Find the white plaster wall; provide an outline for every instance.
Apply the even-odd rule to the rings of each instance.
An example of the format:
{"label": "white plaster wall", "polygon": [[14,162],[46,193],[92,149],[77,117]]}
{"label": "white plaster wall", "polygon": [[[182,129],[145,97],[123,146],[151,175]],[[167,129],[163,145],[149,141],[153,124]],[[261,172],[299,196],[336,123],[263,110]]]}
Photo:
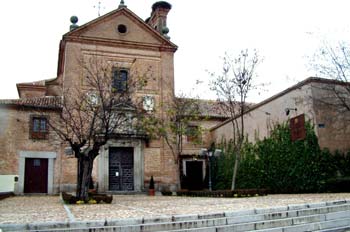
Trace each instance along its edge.
{"label": "white plaster wall", "polygon": [[[313,106],[311,86],[307,84],[299,88],[293,90],[264,104],[244,115],[244,126],[245,124],[244,133],[248,136],[248,140],[252,142],[268,136],[270,131],[274,124],[285,122],[290,118],[301,114],[305,114],[305,119],[310,120],[315,123],[315,115]],[[232,122],[229,122],[211,131],[214,141],[220,142],[222,138],[230,139],[233,138]],[[296,108],[298,111],[291,110],[289,115],[287,117],[285,109],[288,108]]]}
{"label": "white plaster wall", "polygon": [[18,175],[0,175],[0,193],[3,192],[15,192],[15,186],[16,182],[15,181],[15,177]]}

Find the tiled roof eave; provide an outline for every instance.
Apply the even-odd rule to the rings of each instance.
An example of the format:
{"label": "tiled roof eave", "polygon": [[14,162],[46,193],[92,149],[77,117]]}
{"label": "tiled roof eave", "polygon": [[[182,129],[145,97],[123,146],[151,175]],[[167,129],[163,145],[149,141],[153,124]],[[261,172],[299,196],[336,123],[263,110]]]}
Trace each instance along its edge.
{"label": "tiled roof eave", "polygon": [[42,109],[58,109],[56,110],[62,109],[62,105],[61,104],[62,98],[60,97],[42,97],[38,98],[34,98],[14,99],[8,99],[0,100],[0,106],[4,107],[8,106],[17,107],[26,107]]}

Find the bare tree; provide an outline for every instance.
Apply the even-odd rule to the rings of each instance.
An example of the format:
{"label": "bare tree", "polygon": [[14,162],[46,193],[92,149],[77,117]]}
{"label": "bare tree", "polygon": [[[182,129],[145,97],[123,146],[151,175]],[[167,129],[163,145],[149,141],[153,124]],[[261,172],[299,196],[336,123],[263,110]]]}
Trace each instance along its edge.
{"label": "bare tree", "polygon": [[59,120],[50,122],[50,125],[62,140],[68,143],[74,153],[78,163],[77,176],[77,184],[76,197],[81,200],[88,200],[88,189],[90,184],[94,160],[99,154],[100,148],[106,144],[109,139],[116,138],[123,134],[136,133],[133,129],[135,125],[135,120],[140,112],[137,101],[134,94],[137,88],[141,88],[144,82],[141,77],[135,73],[135,69],[131,68],[129,73],[126,71],[117,73],[117,78],[112,78],[112,73],[116,67],[112,67],[111,64],[97,57],[93,57],[85,61],[80,63],[84,73],[84,77],[82,81],[72,82],[72,86],[64,90],[62,101],[62,110],[59,115]]}
{"label": "bare tree", "polygon": [[[189,135],[190,132],[193,137],[196,137],[201,132],[199,127],[190,131],[188,129],[192,122],[198,120],[200,115],[200,108],[198,99],[189,98],[182,94],[180,96],[176,97],[172,103],[167,108],[167,113],[171,120],[162,123],[161,131],[161,135],[165,140],[167,144],[171,150],[174,157],[176,164],[183,151],[183,138],[185,135]],[[199,142],[198,140],[193,142]]]}
{"label": "bare tree", "polygon": [[144,128],[148,134],[152,137],[158,137],[163,138],[165,142],[169,148],[172,154],[174,161],[178,166],[178,173],[177,178],[180,179],[179,170],[179,160],[183,152],[183,140],[184,136],[191,136],[198,139],[191,142],[196,144],[201,142],[200,138],[199,138],[202,131],[202,127],[191,127],[192,123],[199,120],[201,116],[200,108],[199,99],[195,98],[190,98],[183,94],[178,95],[180,96],[174,98],[173,101],[164,106],[165,112],[167,118],[161,118],[156,115],[158,114],[152,114],[144,115],[143,124],[142,128]]}
{"label": "bare tree", "polygon": [[216,93],[220,109],[231,119],[232,129],[232,139],[236,156],[234,166],[232,177],[232,182],[231,189],[234,190],[236,183],[236,178],[241,157],[241,150],[245,135],[244,130],[244,119],[243,117],[244,113],[248,108],[246,101],[250,91],[255,88],[252,82],[255,76],[256,76],[255,71],[259,61],[259,57],[256,51],[254,51],[253,55],[249,55],[248,50],[243,50],[235,59],[226,54],[223,59],[223,68],[221,74],[211,73],[212,80],[210,84],[211,89]]}
{"label": "bare tree", "polygon": [[350,45],[345,42],[339,42],[336,46],[332,46],[329,42],[324,42],[322,47],[315,53],[311,61],[311,68],[316,72],[316,76],[329,79],[333,79],[335,82],[329,82],[325,85],[320,85],[315,87],[323,90],[322,96],[314,100],[318,103],[327,106],[331,106],[335,110],[341,115],[350,114]]}

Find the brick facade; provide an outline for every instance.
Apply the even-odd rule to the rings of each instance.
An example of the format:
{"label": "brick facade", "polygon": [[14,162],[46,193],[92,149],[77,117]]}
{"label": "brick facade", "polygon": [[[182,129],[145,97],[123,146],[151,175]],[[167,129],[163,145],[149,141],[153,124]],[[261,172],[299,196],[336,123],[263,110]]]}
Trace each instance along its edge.
{"label": "brick facade", "polygon": [[[74,98],[73,88],[88,90],[84,81],[87,74],[82,65],[93,59],[97,59],[110,67],[124,68],[134,75],[146,75],[147,83],[142,89],[137,90],[133,98],[141,98],[145,96],[151,96],[154,100],[156,112],[163,120],[167,120],[165,107],[174,100],[174,56],[177,46],[170,41],[165,31],[159,26],[166,27],[166,19],[171,6],[162,4],[153,6],[163,8],[152,11],[151,21],[145,22],[124,6],[75,29],[63,35],[60,45],[57,78],[52,80],[46,80],[35,82],[17,84],[20,100],[0,100],[0,175],[14,175],[19,177],[15,192],[23,193],[25,178],[25,167],[27,159],[48,159],[48,167],[49,185],[47,193],[56,193],[60,191],[73,191],[76,183],[77,169],[77,161],[69,151],[69,146],[63,142],[54,132],[49,130],[46,139],[34,139],[30,137],[31,124],[30,119],[32,115],[46,115],[51,120],[57,120],[58,112],[63,109],[57,104],[53,104],[52,99],[60,100],[62,94],[67,98]],[[101,149],[100,154],[94,163],[93,179],[101,192],[109,191],[109,151],[114,147],[132,147],[134,158],[134,191],[143,191],[147,188],[150,177],[153,175],[158,189],[166,188],[175,189],[179,187],[179,167],[167,145],[162,139],[147,141],[137,138],[126,138],[117,140],[111,140]],[[208,145],[208,131],[209,127],[223,120],[214,117],[203,124],[206,129],[203,136],[203,143],[195,146],[189,143],[185,144],[184,154],[197,155],[200,148]]]}

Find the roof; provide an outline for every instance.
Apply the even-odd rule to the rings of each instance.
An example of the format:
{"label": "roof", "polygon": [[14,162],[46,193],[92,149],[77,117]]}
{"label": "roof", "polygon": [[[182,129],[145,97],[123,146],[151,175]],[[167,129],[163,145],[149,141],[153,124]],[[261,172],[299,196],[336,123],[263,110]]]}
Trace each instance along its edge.
{"label": "roof", "polygon": [[[178,47],[167,38],[165,37],[161,34],[155,29],[148,24],[142,19],[137,15],[126,7],[121,7],[97,18],[80,26],[75,29],[70,31],[63,35],[63,39],[68,39],[70,37],[80,36],[80,33],[88,29],[90,26],[105,22],[107,19],[112,17],[116,14],[124,14],[133,19],[140,25],[148,31],[155,37],[162,41],[164,47],[168,47],[174,51],[176,51]],[[96,40],[96,37],[92,39]]]}
{"label": "roof", "polygon": [[[246,114],[264,105],[269,103],[274,100],[290,92],[300,88],[305,85],[312,83],[321,83],[325,84],[342,85],[350,85],[350,82],[346,82],[332,79],[321,78],[317,77],[310,77],[286,89],[259,103],[250,106],[248,110],[242,114]],[[230,118],[221,123],[215,126],[210,129],[212,131],[230,122],[235,119],[236,119],[241,116],[239,114],[238,116],[234,118]]]}
{"label": "roof", "polygon": [[226,114],[222,111],[222,109],[217,101],[211,100],[204,100],[200,99],[199,101],[199,105],[200,111],[203,116],[213,117],[216,118],[221,118],[223,119],[228,118]]}
{"label": "roof", "polygon": [[[194,99],[199,102],[198,103],[199,109],[201,116],[206,117],[214,118],[218,118],[222,120],[224,120],[228,118],[222,111],[217,101],[213,100],[198,99]],[[188,99],[190,98],[186,98],[180,97],[177,99]]]}
{"label": "roof", "polygon": [[49,109],[60,109],[62,108],[61,104],[62,100],[62,97],[51,96],[47,96],[45,97],[30,98],[14,99],[1,99],[0,102],[0,106],[16,106],[31,107]]}
{"label": "roof", "polygon": [[[133,46],[131,47],[139,46],[143,48],[154,49],[169,50],[175,52],[178,47],[167,38],[162,35],[145,21],[126,7],[127,6],[123,6],[82,25],[64,34],[59,47],[58,61],[57,72],[57,76],[59,76],[63,73],[65,58],[64,54],[65,52],[66,42],[71,41],[76,42],[89,43],[97,45],[113,45],[117,44],[121,46],[128,47]],[[88,30],[90,26],[93,26],[102,23],[118,14],[122,14],[126,15],[135,22],[142,27],[161,42],[161,47],[150,44],[145,44],[137,43],[129,41],[123,41],[106,39],[98,38],[93,38],[82,36],[80,36],[82,32]]]}

